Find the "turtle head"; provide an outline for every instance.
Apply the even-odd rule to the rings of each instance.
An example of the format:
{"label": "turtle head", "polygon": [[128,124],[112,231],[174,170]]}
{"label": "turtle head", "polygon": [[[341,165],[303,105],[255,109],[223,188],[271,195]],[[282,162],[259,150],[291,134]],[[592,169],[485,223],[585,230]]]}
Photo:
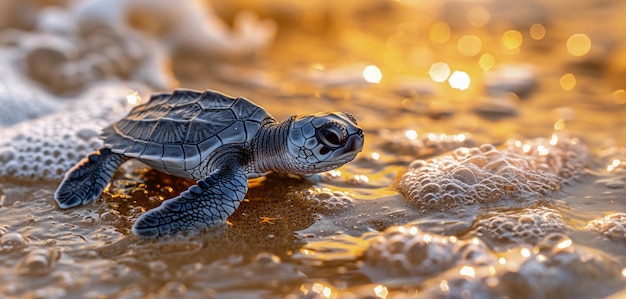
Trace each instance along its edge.
{"label": "turtle head", "polygon": [[299,170],[297,173],[305,174],[312,173],[316,173],[333,169],[353,160],[362,149],[364,140],[363,130],[357,126],[356,120],[350,113],[330,112],[319,113],[295,116],[290,124],[288,137],[288,151],[298,165]]}

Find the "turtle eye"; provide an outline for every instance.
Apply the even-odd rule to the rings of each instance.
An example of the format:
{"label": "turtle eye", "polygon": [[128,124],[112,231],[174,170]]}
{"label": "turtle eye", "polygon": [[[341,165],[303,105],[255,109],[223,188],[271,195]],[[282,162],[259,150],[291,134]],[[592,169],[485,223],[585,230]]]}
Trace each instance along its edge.
{"label": "turtle eye", "polygon": [[320,142],[325,146],[329,148],[334,149],[338,148],[344,145],[345,141],[345,136],[340,128],[333,124],[328,124],[324,126],[317,130],[317,137]]}

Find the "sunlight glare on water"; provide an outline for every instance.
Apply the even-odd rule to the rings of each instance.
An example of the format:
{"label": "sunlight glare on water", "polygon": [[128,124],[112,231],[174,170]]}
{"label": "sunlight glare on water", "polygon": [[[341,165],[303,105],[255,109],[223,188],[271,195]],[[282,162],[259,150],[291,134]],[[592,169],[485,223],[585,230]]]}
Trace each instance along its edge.
{"label": "sunlight glare on water", "polygon": [[378,67],[374,65],[371,65],[364,68],[363,72],[363,76],[366,81],[370,83],[376,83],[376,84],[381,82],[383,76],[382,73]]}
{"label": "sunlight glare on water", "polygon": [[429,74],[432,80],[436,82],[445,82],[448,78],[450,75],[450,70],[449,65],[443,62],[438,62],[433,64],[432,64],[429,71]]}
{"label": "sunlight glare on water", "polygon": [[464,90],[470,87],[470,81],[471,81],[469,76],[466,72],[460,71],[454,71],[448,80],[450,86],[455,89]]}

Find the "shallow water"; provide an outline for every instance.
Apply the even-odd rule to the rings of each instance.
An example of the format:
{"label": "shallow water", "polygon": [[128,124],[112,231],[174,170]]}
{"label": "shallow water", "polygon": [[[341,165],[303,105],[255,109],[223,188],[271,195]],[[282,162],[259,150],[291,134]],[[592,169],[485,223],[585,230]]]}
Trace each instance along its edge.
{"label": "shallow water", "polygon": [[[183,88],[214,89],[253,100],[281,120],[291,115],[327,110],[352,112],[366,133],[365,149],[354,161],[336,170],[306,179],[279,173],[252,180],[246,199],[224,226],[155,240],[140,240],[129,231],[137,215],[186,189],[194,182],[161,174],[133,160],[123,165],[100,200],[83,207],[62,211],[52,201],[57,182],[0,177],[0,295],[7,297],[77,298],[82,297],[203,297],[236,298],[248,297],[361,298],[446,297],[457,298],[582,298],[626,295],[626,217],[616,217],[626,211],[626,95],[623,77],[626,72],[626,30],[621,19],[626,3],[608,1],[503,1],[347,1],[344,6],[322,5],[308,7],[294,2],[278,6],[260,1],[245,6],[277,21],[279,32],[270,48],[254,57],[234,59],[209,58],[182,52],[173,56],[172,72]],[[397,187],[413,160],[444,161],[455,148],[493,144],[506,157],[533,156],[526,169],[517,164],[500,189],[489,192],[495,199],[475,198],[474,202],[456,201],[426,209]],[[544,170],[534,157],[550,156],[549,165],[558,168],[572,159],[550,147],[569,142],[588,148],[589,157],[572,178]],[[458,70],[468,75],[470,85],[463,91],[450,85],[460,82],[448,77]],[[218,13],[230,20],[239,4],[214,4]],[[554,181],[554,189],[524,191],[521,185]],[[510,140],[520,140],[520,156],[513,156],[505,152]],[[591,40],[588,52],[584,37],[568,50],[568,38],[581,33]],[[590,221],[617,214],[598,230],[591,229]],[[468,174],[443,171],[442,178],[452,177],[467,184]],[[363,74],[369,64],[376,66],[383,78],[375,84],[376,71]],[[554,157],[540,153],[547,148]],[[447,66],[449,73],[440,79]]]}

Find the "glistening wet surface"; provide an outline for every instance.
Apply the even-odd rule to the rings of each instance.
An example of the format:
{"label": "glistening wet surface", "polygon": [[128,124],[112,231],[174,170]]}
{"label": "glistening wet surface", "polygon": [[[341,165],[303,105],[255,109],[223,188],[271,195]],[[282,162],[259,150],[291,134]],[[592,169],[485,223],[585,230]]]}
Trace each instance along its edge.
{"label": "glistening wet surface", "polygon": [[[107,9],[81,11],[62,1],[13,1],[3,3],[5,10],[23,11],[0,21],[0,241],[0,293],[4,297],[69,298],[207,297],[226,298],[585,298],[626,296],[626,81],[626,29],[622,20],[626,3],[611,1],[352,1],[311,4],[271,1],[212,3],[216,16],[203,5],[144,1],[110,2]],[[211,89],[250,99],[281,120],[293,115],[321,111],[348,111],[356,117],[365,134],[365,148],[354,161],[338,169],[310,177],[274,173],[252,180],[245,200],[224,225],[152,240],[135,237],[130,229],[139,215],[187,189],[195,182],[160,173],[133,159],[121,166],[103,195],[92,204],[62,211],[54,202],[53,194],[66,169],[100,145],[99,130],[125,115],[141,98],[145,101],[151,92],[177,87]],[[234,27],[230,31],[213,24],[221,17]]]}

